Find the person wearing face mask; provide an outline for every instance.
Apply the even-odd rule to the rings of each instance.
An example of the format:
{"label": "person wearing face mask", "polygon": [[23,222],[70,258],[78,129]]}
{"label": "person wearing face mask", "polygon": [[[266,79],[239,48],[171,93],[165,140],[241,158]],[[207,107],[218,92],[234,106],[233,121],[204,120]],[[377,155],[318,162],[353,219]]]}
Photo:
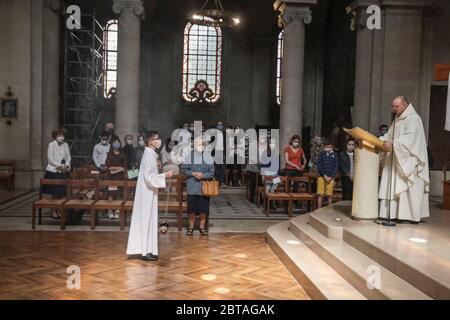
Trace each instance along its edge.
{"label": "person wearing face mask", "polygon": [[[111,142],[111,149],[107,156],[105,164],[108,169],[107,180],[124,180],[128,161],[126,156],[121,147],[121,143],[119,138],[114,138]],[[108,194],[109,200],[113,200],[119,198],[120,194],[119,190],[108,190]],[[119,219],[120,215],[120,211],[118,210],[114,211],[110,210],[108,212],[108,216],[111,220],[115,219]]]}
{"label": "person wearing face mask", "polygon": [[339,170],[341,174],[341,178],[343,194],[343,200],[348,201],[352,200],[353,196],[353,189],[354,167],[354,158],[355,142],[353,139],[349,139],[347,143],[347,150],[340,153],[339,160]]}
{"label": "person wearing face mask", "polygon": [[136,148],[134,148],[134,152],[133,152],[131,164],[132,164],[132,169],[139,169],[141,162],[145,149],[146,144],[145,143],[145,138],[143,135],[139,135],[138,138],[138,144]]}
{"label": "person wearing face mask", "polygon": [[312,139],[311,143],[310,152],[310,161],[308,165],[310,172],[318,174],[317,173],[317,165],[320,154],[323,150],[323,138],[317,135]]}
{"label": "person wearing face mask", "polygon": [[118,137],[115,133],[115,128],[113,123],[107,123],[105,126],[105,132],[107,132],[109,136],[108,142],[111,143],[111,140],[114,139],[118,138]]}
{"label": "person wearing face mask", "polygon": [[107,168],[105,164],[107,157],[108,154],[110,150],[109,138],[109,134],[105,131],[101,133],[100,139],[100,143],[96,144],[93,149],[92,159],[97,169],[102,172],[106,172]]}
{"label": "person wearing face mask", "polygon": [[[301,139],[299,135],[294,135],[290,140],[289,145],[285,148],[284,152],[285,158],[285,175],[293,177],[300,176],[304,170],[306,162],[305,152],[301,146]],[[295,194],[299,189],[299,182],[294,182],[292,190]]]}
{"label": "person wearing face mask", "polygon": [[160,174],[157,165],[158,155],[156,151],[161,147],[161,140],[157,131],[148,131],[145,135],[145,139],[147,143],[141,164],[135,194],[127,250],[127,255],[139,255],[145,260],[150,261],[154,261],[158,260],[159,253],[158,242],[158,188],[166,188],[166,178],[170,178],[174,175],[172,171]]}
{"label": "person wearing face mask", "polygon": [[205,236],[208,235],[208,231],[206,223],[209,214],[210,198],[202,195],[202,181],[210,179],[214,177],[214,164],[207,164],[205,161],[202,153],[205,145],[203,140],[200,138],[194,139],[194,152],[191,153],[181,166],[182,172],[187,178],[186,184],[186,188],[188,196],[188,207],[187,209],[189,217],[189,226],[186,235],[193,236],[196,213],[200,215],[200,233]]}
{"label": "person wearing face mask", "polygon": [[318,208],[321,208],[323,199],[324,196],[328,198],[328,205],[332,205],[332,197],[334,192],[335,178],[337,173],[338,165],[338,158],[334,151],[332,142],[329,140],[324,143],[324,151],[320,154],[318,162],[318,173],[317,186],[318,204]]}
{"label": "person wearing face mask", "polygon": [[[69,147],[65,141],[65,134],[64,130],[60,129],[53,132],[52,135],[54,140],[48,144],[47,157],[48,162],[44,179],[69,179],[69,172],[71,168],[71,156]],[[48,185],[43,187],[42,193],[52,195],[53,198],[60,199],[66,196],[66,187],[62,186],[56,186]],[[57,219],[61,216],[59,214],[56,210],[52,210],[52,218]]]}
{"label": "person wearing face mask", "polygon": [[131,169],[132,167],[132,160],[134,151],[133,142],[133,135],[129,134],[125,136],[125,145],[122,149],[125,154],[127,157],[128,162],[127,165],[127,169]]}
{"label": "person wearing face mask", "polygon": [[172,172],[176,175],[178,175],[180,171],[179,163],[180,164],[181,163],[180,159],[178,159],[177,155],[171,153],[173,149],[176,145],[176,142],[171,140],[171,138],[170,138],[166,140],[165,145],[161,152],[162,172],[174,171]]}

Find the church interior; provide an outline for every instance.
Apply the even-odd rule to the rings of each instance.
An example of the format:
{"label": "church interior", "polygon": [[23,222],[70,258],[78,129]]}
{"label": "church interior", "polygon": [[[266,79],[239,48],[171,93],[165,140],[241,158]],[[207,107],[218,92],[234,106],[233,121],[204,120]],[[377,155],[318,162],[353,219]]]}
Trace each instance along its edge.
{"label": "church interior", "polygon": [[[6,141],[0,148],[0,300],[450,300],[450,2],[446,0],[40,0],[0,0],[0,136]],[[268,132],[263,150],[280,165],[273,173],[263,164],[249,161],[250,138],[231,140],[232,147],[243,143],[242,162],[221,164],[177,164],[171,153],[180,141],[173,141],[176,129],[201,136],[192,140],[193,149],[200,150],[205,132],[257,132],[259,141]],[[132,259],[130,245],[134,231],[143,244],[146,240],[160,252],[143,252],[142,258]],[[220,147],[216,138],[214,154],[227,151],[230,144]],[[213,186],[218,194],[207,196],[206,186]]]}

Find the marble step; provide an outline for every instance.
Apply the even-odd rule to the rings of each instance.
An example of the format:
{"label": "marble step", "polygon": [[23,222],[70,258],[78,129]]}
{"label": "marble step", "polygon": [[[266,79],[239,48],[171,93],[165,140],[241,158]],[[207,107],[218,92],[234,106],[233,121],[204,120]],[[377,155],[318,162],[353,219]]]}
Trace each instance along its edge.
{"label": "marble step", "polygon": [[292,274],[312,299],[323,300],[366,300],[366,298],[323,261],[295,236],[289,232],[289,221],[288,221],[269,227],[266,233],[266,241],[271,248]]}
{"label": "marble step", "polygon": [[[343,241],[332,239],[326,237],[316,230],[308,223],[309,219],[307,215],[290,220],[290,232],[304,243],[319,257],[330,266],[368,299],[375,300],[389,299],[390,300],[429,300],[431,298],[421,291],[414,287],[356,249]],[[376,288],[369,288],[368,280],[373,270],[379,271],[380,286]],[[371,283],[377,283],[372,281]]]}
{"label": "marble step", "polygon": [[[426,294],[433,299],[450,299],[450,278],[447,265],[449,255],[444,248],[448,245],[448,230],[443,223],[442,230],[433,226],[432,222],[419,226],[399,225],[394,228],[381,227],[370,221],[353,221],[347,213],[351,210],[351,204],[341,203],[315,211],[309,215],[309,225],[328,238],[342,241],[348,244]],[[427,238],[428,244],[417,244],[410,241],[411,237]]]}

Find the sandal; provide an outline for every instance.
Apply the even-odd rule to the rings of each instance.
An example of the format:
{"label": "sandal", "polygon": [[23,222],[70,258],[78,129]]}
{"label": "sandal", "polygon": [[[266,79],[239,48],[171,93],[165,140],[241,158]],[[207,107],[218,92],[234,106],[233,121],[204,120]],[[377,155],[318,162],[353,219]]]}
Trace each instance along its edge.
{"label": "sandal", "polygon": [[205,236],[209,235],[208,234],[208,229],[206,228],[201,228],[200,231],[201,234]]}
{"label": "sandal", "polygon": [[190,228],[189,228],[186,233],[187,236],[192,236],[193,235],[194,229]]}

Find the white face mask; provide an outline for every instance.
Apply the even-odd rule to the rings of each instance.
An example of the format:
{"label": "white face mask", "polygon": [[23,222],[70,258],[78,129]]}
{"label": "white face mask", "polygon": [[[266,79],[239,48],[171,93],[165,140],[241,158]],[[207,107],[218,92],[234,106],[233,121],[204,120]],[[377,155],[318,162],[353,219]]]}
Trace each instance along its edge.
{"label": "white face mask", "polygon": [[143,140],[139,140],[138,144],[141,146],[145,146],[145,141]]}
{"label": "white face mask", "polygon": [[56,141],[59,143],[61,143],[66,139],[62,136],[60,136],[56,138]]}
{"label": "white face mask", "polygon": [[108,140],[101,140],[101,144],[103,145],[107,145],[108,144]]}
{"label": "white face mask", "polygon": [[294,144],[293,142],[292,146],[295,148],[299,148],[300,146],[300,144],[295,142]]}

